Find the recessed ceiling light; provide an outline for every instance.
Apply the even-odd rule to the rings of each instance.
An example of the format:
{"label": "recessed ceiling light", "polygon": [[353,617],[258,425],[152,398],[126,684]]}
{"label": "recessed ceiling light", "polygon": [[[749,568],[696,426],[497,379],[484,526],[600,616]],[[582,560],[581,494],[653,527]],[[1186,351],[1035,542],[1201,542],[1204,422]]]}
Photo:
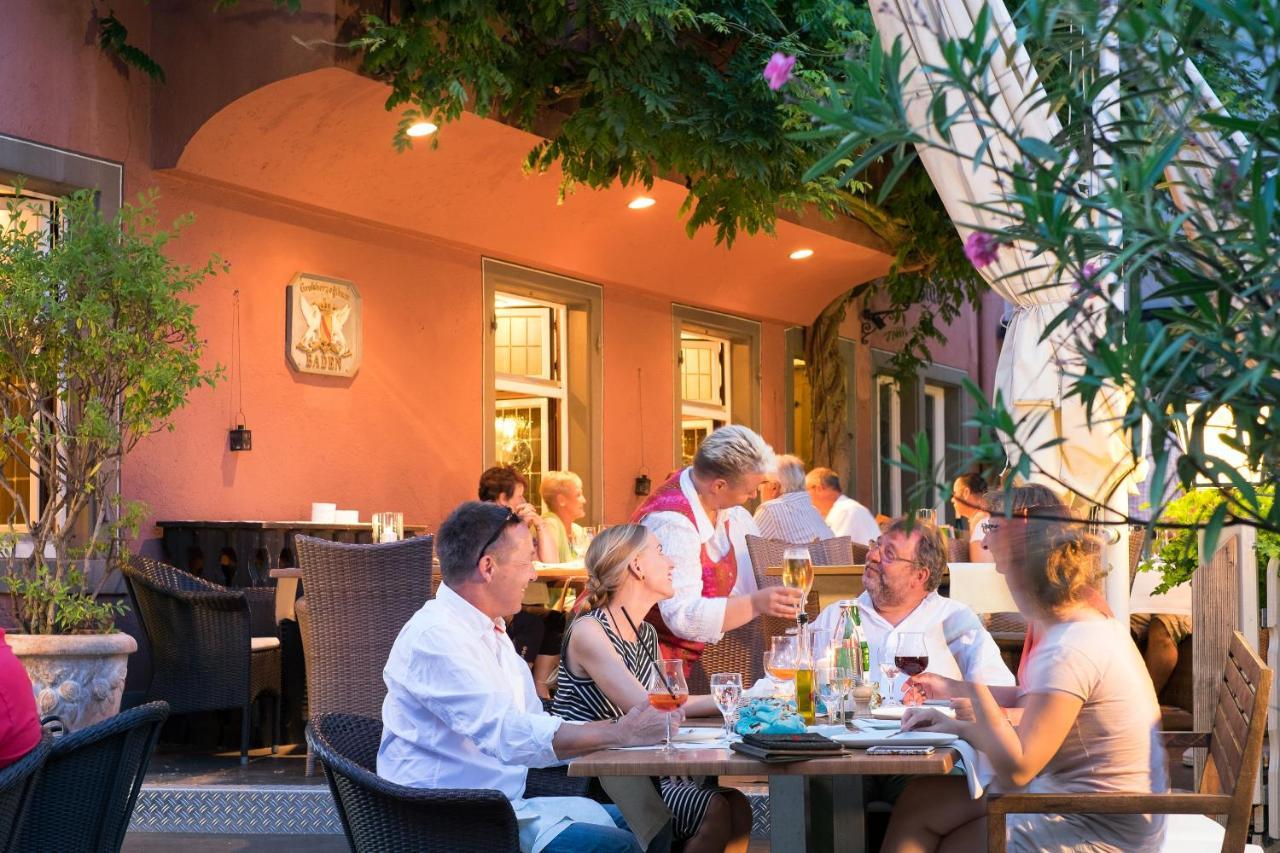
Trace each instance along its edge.
{"label": "recessed ceiling light", "polygon": [[436,132],[439,128],[434,124],[427,121],[420,121],[411,125],[406,132],[408,136],[417,138],[428,136]]}
{"label": "recessed ceiling light", "polygon": [[802,248],[791,252],[788,257],[793,260],[803,260],[809,258],[814,254],[814,250],[807,248]]}
{"label": "recessed ceiling light", "polygon": [[656,204],[656,200],[650,197],[644,196],[638,196],[628,203],[629,209],[638,210],[647,208]]}

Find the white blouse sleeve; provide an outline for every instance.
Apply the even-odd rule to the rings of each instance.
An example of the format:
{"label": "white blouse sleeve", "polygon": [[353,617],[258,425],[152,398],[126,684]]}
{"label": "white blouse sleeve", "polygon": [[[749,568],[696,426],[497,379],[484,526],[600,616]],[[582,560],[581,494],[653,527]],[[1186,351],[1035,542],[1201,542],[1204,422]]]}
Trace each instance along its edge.
{"label": "white blouse sleeve", "polygon": [[659,541],[663,551],[675,564],[673,574],[674,597],[659,603],[659,610],[665,623],[675,635],[696,642],[712,643],[722,638],[726,598],[704,598],[701,556],[702,544],[695,527],[681,514],[669,512],[650,513],[641,523],[651,531]]}

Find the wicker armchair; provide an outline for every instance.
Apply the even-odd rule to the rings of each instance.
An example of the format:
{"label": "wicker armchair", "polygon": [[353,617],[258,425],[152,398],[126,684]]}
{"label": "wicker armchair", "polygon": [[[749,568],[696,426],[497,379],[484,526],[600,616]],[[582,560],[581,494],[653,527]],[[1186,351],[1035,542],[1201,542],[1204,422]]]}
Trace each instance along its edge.
{"label": "wicker armchair", "polygon": [[21,829],[40,772],[51,750],[52,738],[46,733],[35,747],[19,760],[0,771],[0,851],[14,850],[14,843]]}
{"label": "wicker armchair", "polygon": [[[850,565],[865,561],[866,545],[854,545],[849,537],[845,536],[805,543],[804,547],[808,548],[812,563],[817,566]],[[775,586],[781,582],[778,578],[770,578],[765,574],[768,567],[782,565],[784,550],[792,545],[781,540],[746,535],[746,541],[750,558],[758,587]],[[855,552],[855,548],[860,550],[860,557]]]}
{"label": "wicker armchair", "polygon": [[252,637],[250,602],[245,590],[223,587],[151,559],[132,556],[122,571],[151,650],[153,677],[145,699],[167,701],[173,714],[239,707],[242,712],[241,739],[241,764],[247,763],[253,705],[262,694],[274,697],[271,746],[275,752],[280,722],[281,651],[278,638],[256,638]]}
{"label": "wicker armchair", "polygon": [[58,850],[62,853],[114,853],[121,849],[133,808],[162,726],[169,714],[169,705],[157,701],[126,711],[93,726],[58,738],[39,777],[15,849],[21,853]]}
{"label": "wicker armchair", "polygon": [[753,620],[745,625],[725,633],[719,642],[707,646],[702,655],[692,666],[688,680],[690,691],[695,694],[705,694],[710,692],[710,674],[725,672],[736,672],[742,674],[744,687],[748,688],[763,676],[764,626],[761,620]]}
{"label": "wicker armchair", "polygon": [[520,849],[516,817],[506,796],[495,790],[421,789],[397,785],[376,776],[376,760],[382,729],[380,721],[349,714],[326,714],[313,717],[305,730],[308,746],[321,760],[347,839],[355,853],[472,853],[513,853]]}
{"label": "wicker armchair", "polygon": [[[364,545],[347,544],[298,535],[294,537],[306,600],[296,605],[305,658],[309,718],[331,713],[345,713],[380,719],[386,688],[382,673],[394,642],[404,624],[431,596],[433,536],[427,535],[392,543]],[[308,754],[306,774],[314,773],[314,755]]]}

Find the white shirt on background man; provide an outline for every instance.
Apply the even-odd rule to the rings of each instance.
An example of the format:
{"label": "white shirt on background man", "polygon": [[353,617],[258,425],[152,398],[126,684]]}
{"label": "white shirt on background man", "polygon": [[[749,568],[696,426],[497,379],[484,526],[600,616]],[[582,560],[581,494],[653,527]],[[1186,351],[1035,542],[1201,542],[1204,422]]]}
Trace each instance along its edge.
{"label": "white shirt on background man", "polygon": [[795,544],[804,544],[817,540],[832,538],[835,534],[823,519],[806,491],[783,493],[777,498],[761,503],[754,518],[762,536]]}
{"label": "white shirt on background man", "polygon": [[675,564],[673,575],[674,596],[658,604],[664,622],[675,635],[697,642],[712,643],[722,638],[726,598],[704,598],[701,550],[704,543],[709,557],[714,560],[721,558],[733,544],[737,566],[737,580],[729,595],[747,595],[757,590],[745,536],[760,534],[755,522],[745,508],[739,506],[718,512],[716,523],[712,524],[700,501],[692,481],[690,469],[686,468],[680,475],[680,488],[691,507],[696,524],[679,512],[667,511],[650,513],[641,522],[658,540],[664,552]]}
{"label": "white shirt on background man", "polygon": [[848,496],[840,495],[826,515],[825,522],[835,536],[849,536],[854,543],[865,544],[880,536],[880,528],[871,512],[864,506]]}
{"label": "white shirt on background man", "polygon": [[[942,596],[935,591],[927,594],[917,607],[896,626],[890,624],[877,612],[869,594],[864,591],[856,600],[860,611],[862,628],[870,649],[873,670],[881,683],[881,694],[887,696],[888,682],[877,665],[894,657],[898,635],[902,633],[923,633],[929,660],[926,670],[951,678],[983,683],[992,686],[1013,686],[1016,680],[1002,659],[997,645],[976,614],[964,604]],[[815,631],[837,629],[840,606],[848,601],[828,605],[812,626]]]}
{"label": "white shirt on background man", "polygon": [[613,828],[614,824],[607,812],[592,800],[576,797],[524,798],[528,768],[560,764],[551,741],[564,721],[544,712],[529,669],[505,634],[503,621],[490,619],[443,583],[434,599],[427,602],[407,622],[396,639],[383,673],[388,690],[382,709],[383,733],[377,760],[377,775],[394,783],[417,788],[497,789],[510,800],[518,822],[521,851],[537,853],[574,820]]}

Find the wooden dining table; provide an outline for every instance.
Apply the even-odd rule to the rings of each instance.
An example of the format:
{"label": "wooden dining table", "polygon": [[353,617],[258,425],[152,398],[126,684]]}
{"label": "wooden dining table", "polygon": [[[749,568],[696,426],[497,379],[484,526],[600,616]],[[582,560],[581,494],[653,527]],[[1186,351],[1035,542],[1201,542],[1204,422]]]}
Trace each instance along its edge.
{"label": "wooden dining table", "polygon": [[601,750],[570,761],[568,771],[570,776],[766,776],[769,788],[770,840],[773,853],[800,853],[804,851],[862,851],[865,846],[865,813],[863,777],[871,775],[896,775],[915,776],[951,774],[959,754],[949,748],[937,748],[931,755],[905,756],[869,756],[865,750],[848,750],[840,754],[781,764],[765,763],[722,747],[680,749],[668,756],[659,747],[645,750]]}

